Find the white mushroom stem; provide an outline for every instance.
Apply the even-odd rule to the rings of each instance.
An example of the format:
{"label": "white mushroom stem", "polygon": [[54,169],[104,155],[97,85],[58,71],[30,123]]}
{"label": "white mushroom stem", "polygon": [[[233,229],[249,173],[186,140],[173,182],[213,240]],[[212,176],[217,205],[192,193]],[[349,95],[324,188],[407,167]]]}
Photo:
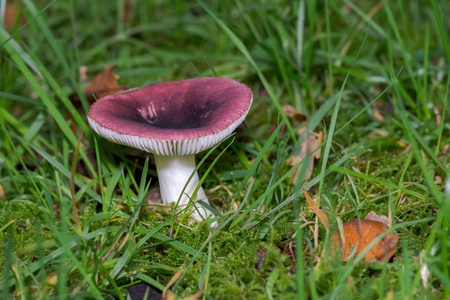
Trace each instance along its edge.
{"label": "white mushroom stem", "polygon": [[[168,156],[154,155],[160,187],[161,197],[164,203],[169,204],[178,202],[178,206],[184,209],[190,201],[195,190],[199,183],[199,177],[197,171],[189,181],[189,179],[196,167],[194,155],[178,156]],[[199,204],[193,210],[192,217],[200,221],[207,218],[212,213]],[[201,200],[207,203],[209,203],[203,188],[200,186],[194,201]],[[178,200],[187,182],[187,185],[179,202]]]}

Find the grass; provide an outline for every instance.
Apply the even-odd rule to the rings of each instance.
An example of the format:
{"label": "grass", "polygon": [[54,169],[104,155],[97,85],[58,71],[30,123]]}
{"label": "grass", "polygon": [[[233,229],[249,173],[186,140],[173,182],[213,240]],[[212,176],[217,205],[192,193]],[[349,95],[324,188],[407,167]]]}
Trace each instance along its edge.
{"label": "grass", "polygon": [[[450,194],[449,161],[449,124],[450,49],[448,33],[448,4],[444,1],[280,1],[137,1],[118,0],[109,5],[96,1],[16,1],[13,22],[0,27],[0,253],[0,293],[3,298],[127,298],[125,287],[144,282],[162,290],[177,273],[170,290],[182,299],[203,290],[202,299],[372,299],[391,298],[447,299],[450,295],[449,246]],[[116,65],[120,85],[131,87],[201,76],[223,76],[244,82],[254,91],[254,102],[243,128],[216,148],[198,156],[200,177],[211,201],[221,216],[218,228],[212,229],[206,224],[189,224],[175,209],[150,208],[148,200],[158,183],[151,156],[111,143],[93,134],[85,120],[89,104],[82,91],[87,84],[81,82],[79,66],[87,66],[91,78],[107,65]],[[400,236],[399,250],[389,263],[368,264],[361,253],[347,263],[328,255],[329,232],[312,211],[303,194],[303,189],[318,200],[317,205],[326,213],[332,229],[372,211],[391,218],[393,231]],[[308,130],[325,133],[321,158],[316,160],[310,181],[291,181],[297,167],[305,175],[307,158],[292,168],[289,160],[299,153],[307,135],[298,131],[306,125],[286,116],[282,105],[288,104],[309,117]],[[70,102],[70,94],[79,93],[80,104]]]}

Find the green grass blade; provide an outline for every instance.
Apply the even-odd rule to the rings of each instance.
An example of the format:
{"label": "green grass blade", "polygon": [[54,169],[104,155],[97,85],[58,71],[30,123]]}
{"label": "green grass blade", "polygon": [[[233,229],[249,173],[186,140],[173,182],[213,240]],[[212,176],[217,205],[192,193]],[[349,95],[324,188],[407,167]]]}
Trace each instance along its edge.
{"label": "green grass blade", "polygon": [[[280,114],[284,116],[285,114],[279,101],[273,89],[262,72],[259,67],[253,59],[250,53],[247,48],[243,43],[227,25],[221,20],[217,17],[217,13],[214,12],[207,4],[200,0],[196,0],[200,5],[216,22],[223,30],[230,39],[242,53],[247,59],[255,69],[261,81],[268,93],[272,101]],[[290,132],[292,139],[296,142],[297,138],[290,123],[286,122],[288,128]]]}
{"label": "green grass blade", "polygon": [[[319,195],[322,193],[323,185],[323,179],[325,174],[326,166],[328,159],[331,147],[331,143],[334,135],[337,119],[338,114],[343,93],[344,89],[352,71],[362,51],[365,41],[367,38],[368,30],[364,39],[364,40],[352,65],[345,78],[340,90],[335,106],[332,116],[331,122],[329,126],[329,132],[328,132],[322,160],[321,173],[321,178],[318,191]],[[320,196],[318,202],[318,207],[320,204]]]}

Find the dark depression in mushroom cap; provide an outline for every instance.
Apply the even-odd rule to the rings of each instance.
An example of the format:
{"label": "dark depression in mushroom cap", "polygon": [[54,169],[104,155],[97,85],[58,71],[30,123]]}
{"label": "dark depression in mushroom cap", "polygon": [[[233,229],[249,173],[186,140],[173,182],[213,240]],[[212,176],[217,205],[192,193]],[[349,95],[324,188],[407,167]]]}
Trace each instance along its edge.
{"label": "dark depression in mushroom cap", "polygon": [[[179,81],[158,83],[128,92],[108,96],[97,101],[91,106],[88,116],[91,125],[95,131],[110,140],[162,155],[185,155],[206,149],[212,146],[217,135],[217,143],[228,135],[242,122],[249,110],[252,100],[252,91],[245,85],[231,79],[216,77],[205,77]],[[182,150],[183,146],[176,143],[182,141],[190,141],[189,150]],[[162,141],[171,141],[171,143],[155,145]]]}

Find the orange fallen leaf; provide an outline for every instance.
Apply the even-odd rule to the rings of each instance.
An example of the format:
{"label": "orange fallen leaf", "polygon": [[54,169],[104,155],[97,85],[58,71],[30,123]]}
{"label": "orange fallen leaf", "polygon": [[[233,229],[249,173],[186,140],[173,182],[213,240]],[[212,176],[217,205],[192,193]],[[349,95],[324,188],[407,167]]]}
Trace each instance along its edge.
{"label": "orange fallen leaf", "polygon": [[[360,225],[358,219],[356,219],[343,224],[344,237],[345,242],[342,241],[340,231],[336,229],[330,238],[330,254],[334,255],[337,251],[342,250],[343,256],[343,261],[347,261],[355,246],[355,256],[360,254],[376,237],[385,232],[388,228],[384,223],[377,221],[362,219],[360,220],[361,224]],[[399,236],[393,233],[389,233],[379,241],[369,250],[365,256],[365,261],[380,261],[387,262],[394,255],[397,250]]]}

